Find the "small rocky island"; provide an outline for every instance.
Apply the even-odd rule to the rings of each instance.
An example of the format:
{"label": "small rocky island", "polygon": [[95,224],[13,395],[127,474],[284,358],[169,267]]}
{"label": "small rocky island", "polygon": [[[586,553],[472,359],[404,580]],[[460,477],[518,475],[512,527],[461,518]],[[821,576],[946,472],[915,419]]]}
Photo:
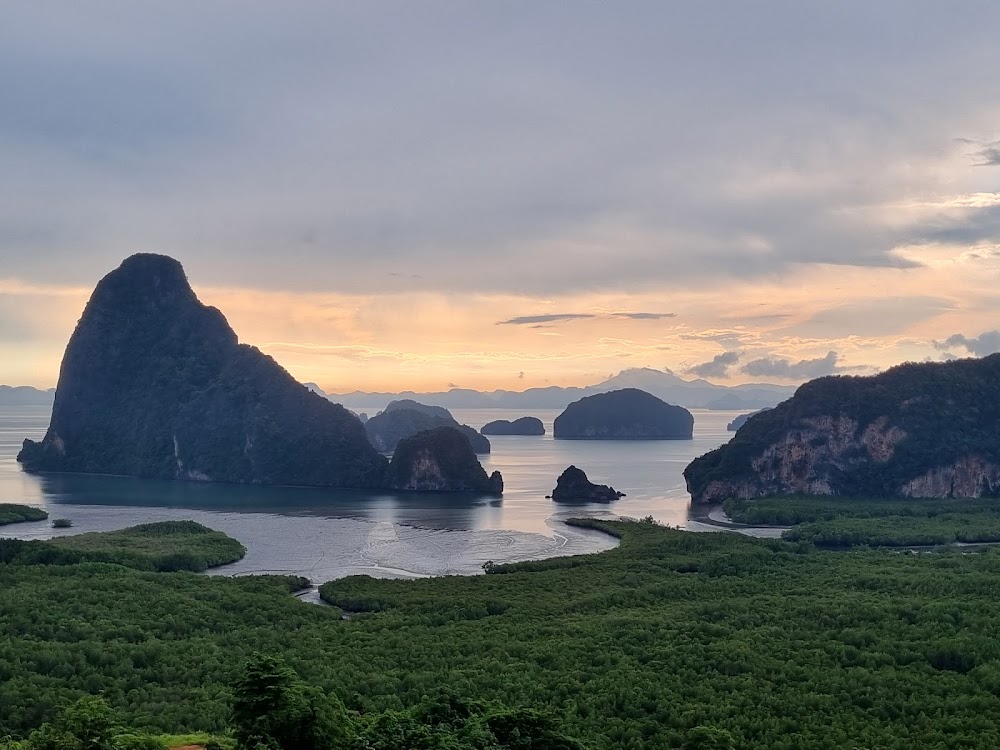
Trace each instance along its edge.
{"label": "small rocky island", "polygon": [[937,363],[907,363],[873,376],[834,376],[821,378],[802,385],[791,399],[750,419],[727,444],[693,461],[683,472],[694,504],[712,504],[731,498],[751,499],[771,495],[801,494],[870,497],[906,497],[969,498],[1000,495],[1000,399],[996,396],[1000,377],[1000,353],[983,358]]}
{"label": "small rocky island", "polygon": [[501,474],[497,471],[488,476],[472,450],[468,440],[464,434],[452,426],[442,426],[399,440],[389,467],[388,482],[390,488],[399,490],[422,491],[474,492],[499,496],[503,493],[503,482]]}
{"label": "small rocky island", "polygon": [[537,417],[525,416],[512,421],[506,420],[495,420],[488,423],[481,428],[480,433],[485,435],[545,436],[545,428],[542,422]]}
{"label": "small rocky island", "polygon": [[559,476],[556,487],[551,494],[551,498],[554,502],[563,503],[612,503],[625,495],[606,485],[600,485],[590,482],[585,472],[572,464]]}
{"label": "small rocky island", "polygon": [[[488,439],[469,426],[459,424],[446,409],[439,407],[430,407],[414,402],[397,401],[390,404],[384,411],[365,422],[365,430],[371,444],[379,451],[385,453],[393,452],[401,440],[421,432],[441,427],[453,427],[465,436],[476,454],[488,454],[491,450],[491,445]],[[415,404],[420,409],[410,408],[408,404]]]}
{"label": "small rocky island", "polygon": [[691,439],[693,435],[693,416],[687,409],[669,404],[640,389],[628,388],[586,397],[570,404],[554,421],[553,436],[558,439],[625,440]]}

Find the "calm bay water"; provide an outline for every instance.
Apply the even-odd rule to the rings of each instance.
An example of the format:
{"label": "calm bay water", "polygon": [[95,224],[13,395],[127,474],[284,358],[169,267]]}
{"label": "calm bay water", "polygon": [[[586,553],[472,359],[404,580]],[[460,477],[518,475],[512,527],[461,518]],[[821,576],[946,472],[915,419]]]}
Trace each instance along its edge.
{"label": "calm bay water", "polygon": [[[487,471],[500,470],[506,483],[503,499],[408,493],[380,493],[294,488],[270,488],[74,475],[33,476],[22,472],[14,459],[24,437],[40,439],[48,424],[49,408],[7,407],[0,410],[0,502],[17,502],[45,508],[52,518],[72,519],[72,529],[53,529],[48,521],[5,527],[0,533],[21,538],[48,538],[55,535],[119,528],[152,521],[189,518],[238,538],[249,550],[241,562],[218,570],[225,573],[291,572],[319,581],[357,573],[384,576],[415,576],[477,573],[485,560],[505,562],[606,550],[615,545],[606,535],[566,526],[561,520],[579,515],[652,517],[674,526],[688,526],[689,499],[681,472],[690,461],[731,438],[725,426],[738,412],[695,410],[695,438],[689,441],[558,441],[551,438],[552,422],[559,411],[535,411],[549,433],[544,437],[491,436],[492,454],[481,458]],[[585,470],[592,481],[609,484],[628,495],[614,505],[559,506],[546,499],[560,473],[571,463]],[[513,419],[524,414],[500,409],[452,410],[457,420],[477,428],[494,419]],[[376,414],[378,406],[365,410]]]}

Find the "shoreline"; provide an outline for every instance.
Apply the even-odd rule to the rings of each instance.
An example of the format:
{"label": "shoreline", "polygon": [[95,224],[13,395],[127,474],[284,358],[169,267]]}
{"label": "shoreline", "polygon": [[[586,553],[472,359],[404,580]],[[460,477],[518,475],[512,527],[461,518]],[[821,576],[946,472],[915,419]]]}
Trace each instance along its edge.
{"label": "shoreline", "polygon": [[707,506],[692,506],[689,512],[687,530],[694,533],[717,532],[724,532],[737,533],[760,538],[781,538],[782,533],[793,527],[789,526],[765,525],[750,525],[734,522],[726,515],[721,504]]}

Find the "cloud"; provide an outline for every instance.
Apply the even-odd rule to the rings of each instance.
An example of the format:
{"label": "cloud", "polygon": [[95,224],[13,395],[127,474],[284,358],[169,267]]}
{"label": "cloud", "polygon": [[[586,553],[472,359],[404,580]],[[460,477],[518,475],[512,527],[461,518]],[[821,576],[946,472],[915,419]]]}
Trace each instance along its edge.
{"label": "cloud", "polygon": [[731,369],[740,359],[742,353],[731,351],[717,355],[712,360],[694,366],[687,369],[688,373],[693,374],[699,377],[707,377],[723,378],[728,376]]}
{"label": "cloud", "polygon": [[897,334],[917,323],[937,316],[955,308],[954,303],[948,299],[926,296],[888,297],[870,300],[862,300],[819,311],[806,320],[784,329],[797,335],[813,338],[835,338],[855,335],[882,336]]}
{"label": "cloud", "polygon": [[977,166],[995,166],[1000,165],[1000,148],[994,146],[984,149],[978,154],[981,159]]}
{"label": "cloud", "polygon": [[957,348],[963,348],[977,356],[985,356],[1000,352],[1000,329],[985,332],[974,338],[969,338],[961,334],[954,334],[942,342],[938,341],[932,342],[935,348],[942,351]]}
{"label": "cloud", "polygon": [[981,143],[968,139],[959,139],[961,142],[978,146],[979,148],[972,156],[975,160],[975,166],[1000,166],[1000,142]]}
{"label": "cloud", "polygon": [[610,317],[617,318],[624,318],[634,320],[658,320],[676,317],[676,313],[663,313],[641,312],[619,312],[617,313],[612,313]]}
{"label": "cloud", "polygon": [[627,14],[603,2],[583,6],[427,2],[401,9],[387,3],[290,3],[291,10],[248,0],[236,16],[221,5],[204,11],[195,30],[182,3],[126,4],[97,0],[48,14],[39,2],[6,9],[0,32],[0,94],[7,114],[0,123],[0,252],[13,275],[33,281],[91,280],[136,249],[180,253],[194,276],[210,284],[295,291],[382,292],[406,285],[439,292],[516,291],[547,298],[561,292],[664,287],[766,278],[810,264],[880,268],[914,268],[894,248],[935,228],[917,218],[899,225],[886,220],[881,207],[937,182],[958,183],[946,149],[963,133],[992,114],[1000,7],[985,3],[974,13],[957,13],[947,5],[899,0],[800,7],[778,0],[730,4],[722,15],[708,3],[668,4],[642,0]]}
{"label": "cloud", "polygon": [[565,313],[563,314],[549,314],[517,317],[502,321],[498,321],[495,325],[524,325],[539,324],[582,319],[588,319],[596,317],[594,314],[581,314]]}
{"label": "cloud", "polygon": [[831,350],[825,357],[813,359],[805,359],[794,363],[790,360],[772,357],[768,357],[754,360],[747,363],[740,369],[741,373],[754,377],[772,377],[789,380],[808,380],[827,375],[836,374],[844,369],[838,365],[839,355]]}
{"label": "cloud", "polygon": [[521,316],[497,322],[497,325],[532,325],[537,328],[541,324],[574,320],[603,318],[608,319],[649,320],[655,320],[666,319],[675,317],[676,313],[628,312],[618,312],[606,314],[578,313],[564,313]]}

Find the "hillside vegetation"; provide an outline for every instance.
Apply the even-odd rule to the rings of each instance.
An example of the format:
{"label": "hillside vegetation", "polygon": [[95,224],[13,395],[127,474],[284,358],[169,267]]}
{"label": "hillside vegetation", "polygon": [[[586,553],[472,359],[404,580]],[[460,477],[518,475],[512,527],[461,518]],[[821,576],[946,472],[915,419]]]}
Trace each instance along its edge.
{"label": "hillside vegetation", "polygon": [[792,525],[782,536],[788,541],[807,541],[820,546],[834,547],[867,546],[907,547],[963,543],[971,544],[1000,542],[1000,503],[990,499],[962,500],[804,497],[770,498],[753,501],[732,500],[725,503],[724,508],[733,521],[749,524]]}
{"label": "hillside vegetation", "polygon": [[903,555],[873,550],[826,552],[809,545],[723,534],[689,534],[646,523],[590,523],[622,538],[621,546],[607,553],[496,567],[491,575],[391,582],[355,577],[327,583],[321,594],[336,607],[306,605],[289,595],[302,579],[274,577],[224,579],[181,573],[148,573],[112,564],[0,565],[3,628],[21,637],[0,641],[2,731],[20,735],[57,716],[61,705],[98,691],[136,731],[227,731],[231,689],[254,651],[280,656],[306,684],[365,716],[412,709],[444,687],[464,701],[492,701],[511,710],[536,709],[551,714],[569,735],[596,749],[725,748],[991,748],[1000,744],[1000,643],[990,636],[1000,613],[996,592],[1000,553]]}

